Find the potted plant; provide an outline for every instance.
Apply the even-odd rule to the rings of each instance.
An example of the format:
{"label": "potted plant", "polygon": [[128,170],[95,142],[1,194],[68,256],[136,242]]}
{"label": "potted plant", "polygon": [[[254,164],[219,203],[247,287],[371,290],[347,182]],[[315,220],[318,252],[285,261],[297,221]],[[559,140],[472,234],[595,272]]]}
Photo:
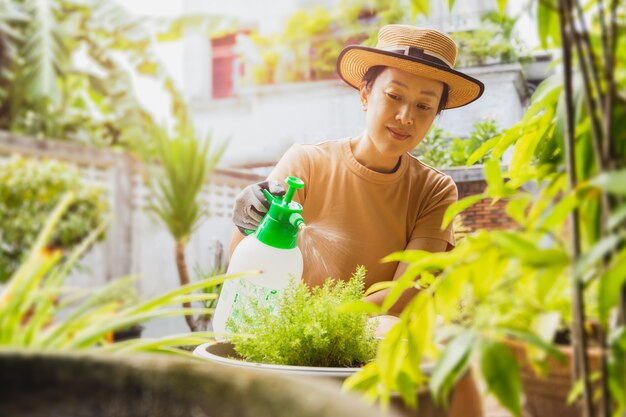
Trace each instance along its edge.
{"label": "potted plant", "polygon": [[[443,223],[448,224],[454,216],[483,198],[508,199],[507,212],[520,225],[517,231],[485,231],[469,236],[450,253],[411,252],[391,255],[388,259],[409,263],[407,273],[395,283],[385,305],[392,305],[405,288],[417,285],[423,289],[408,306],[384,342],[391,347],[401,345],[403,339],[414,340],[400,356],[380,349],[375,361],[346,382],[350,387],[382,385],[385,393],[402,384],[421,387],[426,381],[409,362],[426,354],[438,361],[427,384],[438,398],[442,398],[472,363],[476,363],[487,389],[516,416],[521,415],[522,386],[533,388],[546,377],[531,381],[532,374],[561,373],[561,388],[551,387],[552,393],[561,391],[559,411],[534,409],[541,401],[532,404],[531,390],[525,390],[527,411],[535,415],[563,415],[568,409],[579,415],[619,415],[626,410],[626,247],[625,243],[626,193],[626,114],[624,34],[617,30],[624,17],[623,5],[614,2],[609,10],[594,0],[585,10],[575,1],[537,2],[541,40],[562,48],[562,71],[539,86],[523,119],[501,135],[484,143],[470,158],[469,164],[491,151],[484,168],[488,186],[483,194],[463,199],[451,207]],[[514,146],[508,170],[502,175],[499,158],[510,146]],[[569,378],[553,366],[560,362],[571,367]],[[437,350],[436,339],[447,341],[444,350]],[[443,316],[445,326],[436,327],[436,316]],[[569,409],[566,395],[579,402]],[[558,335],[565,335],[566,347],[560,347]],[[524,360],[522,378],[516,357]],[[507,2],[499,2],[503,11]]]}
{"label": "potted plant", "polygon": [[[236,319],[230,319],[228,340],[206,343],[197,347],[194,354],[212,361],[239,368],[255,368],[272,374],[279,373],[306,380],[332,379],[342,381],[359,371],[361,367],[373,359],[378,347],[378,339],[375,334],[377,319],[371,320],[367,311],[362,310],[352,311],[352,304],[360,305],[363,295],[365,270],[360,266],[348,281],[336,281],[329,278],[322,287],[311,289],[302,282],[296,284],[293,280],[282,294],[274,310],[270,310],[266,306],[253,304],[251,308]],[[390,396],[390,403],[395,410],[409,414],[413,412],[401,404],[400,395],[406,396],[409,402],[422,404],[421,416],[445,416],[445,410],[434,406],[428,392],[422,391],[405,391]],[[432,363],[420,363],[423,373],[429,373],[432,369]]]}

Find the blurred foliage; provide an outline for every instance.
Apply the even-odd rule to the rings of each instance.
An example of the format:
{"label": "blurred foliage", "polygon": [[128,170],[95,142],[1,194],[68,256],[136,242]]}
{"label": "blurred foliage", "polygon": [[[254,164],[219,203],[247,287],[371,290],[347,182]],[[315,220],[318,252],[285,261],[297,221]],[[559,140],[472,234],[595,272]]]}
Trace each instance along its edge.
{"label": "blurred foliage", "polygon": [[[5,164],[0,164],[0,210],[2,217],[0,224],[0,282],[6,281],[22,262],[29,249],[34,243],[44,224],[50,211],[58,204],[64,193],[72,191],[75,195],[71,204],[61,218],[55,230],[51,235],[48,244],[50,250],[69,251],[85,238],[101,223],[110,210],[105,190],[99,187],[82,183],[77,169],[55,161],[40,161],[16,157]],[[105,234],[99,234],[98,239],[103,239]]]}
{"label": "blurred foliage", "polygon": [[170,99],[171,113],[180,124],[188,120],[186,103],[155,53],[155,41],[147,26],[152,24],[158,27],[157,38],[163,41],[178,40],[186,30],[207,34],[219,33],[235,23],[229,20],[209,16],[181,17],[174,19],[151,21],[131,15],[121,4],[113,0],[20,0],[0,2],[0,128],[37,137],[55,138],[101,146],[118,145],[142,151],[154,122],[152,117],[133,93],[131,70],[158,83]]}
{"label": "blurred foliage", "polygon": [[456,42],[459,49],[459,55],[457,61],[457,66],[463,67],[478,66],[495,63],[501,64],[514,62],[518,60],[519,56],[525,52],[523,45],[519,39],[514,35],[513,31],[517,18],[501,15],[497,11],[492,11],[484,14],[481,18],[481,26],[474,30],[468,31],[454,32],[451,35]]}
{"label": "blurred foliage", "polygon": [[[488,120],[475,122],[469,137],[463,139],[458,137],[452,138],[447,137],[441,128],[433,127],[422,141],[412,152],[424,162],[434,167],[442,168],[462,166],[467,166],[469,157],[482,145],[489,140],[495,138],[500,134],[497,129],[495,122]],[[487,154],[472,162],[482,164],[487,158]]]}
{"label": "blurred foliage", "polygon": [[[559,357],[557,331],[566,329],[567,339],[575,354],[585,355],[580,346],[596,343],[604,347],[606,389],[587,393],[586,406],[603,397],[608,405],[604,415],[623,415],[626,410],[626,149],[626,30],[626,9],[623,2],[616,2],[612,18],[600,0],[572,9],[576,26],[585,20],[589,30],[575,32],[581,38],[578,48],[572,38],[561,41],[560,32],[569,14],[559,12],[558,6],[572,2],[535,1],[537,29],[543,46],[561,48],[572,54],[571,105],[568,109],[564,61],[560,62],[562,70],[540,83],[522,119],[501,134],[481,144],[468,159],[468,166],[486,157],[484,171],[487,187],[481,195],[469,196],[449,206],[442,227],[450,223],[454,217],[483,199],[506,200],[506,213],[519,224],[517,231],[481,231],[469,236],[450,252],[407,251],[390,255],[386,260],[407,263],[407,272],[395,281],[382,307],[393,305],[405,289],[417,285],[425,289],[412,299],[400,316],[400,320],[381,344],[376,360],[365,366],[362,372],[346,380],[346,385],[388,402],[392,392],[400,392],[406,401],[414,403],[415,389],[427,383],[419,359],[426,356],[437,362],[427,382],[436,401],[444,402],[455,385],[473,364],[479,365],[485,388],[516,417],[522,415],[522,388],[519,365],[506,345],[511,338],[523,343],[536,372],[545,371],[548,357]],[[512,153],[508,169],[502,173],[500,158],[511,147]],[[602,330],[593,338],[585,328],[595,321]],[[588,386],[595,376],[578,372],[576,378],[587,378]],[[615,33],[614,43],[602,34]],[[437,316],[443,317],[444,326],[437,325]]]}
{"label": "blurred foliage", "polygon": [[34,242],[6,284],[0,288],[0,347],[71,351],[85,350],[110,353],[153,352],[176,354],[192,357],[181,347],[209,342],[212,333],[179,334],[167,336],[159,339],[143,338],[114,343],[114,333],[153,319],[210,312],[206,308],[172,308],[182,302],[211,300],[217,298],[215,294],[192,293],[222,283],[228,277],[219,276],[168,291],[145,301],[135,296],[135,277],[120,277],[101,287],[75,288],[64,285],[69,273],[77,262],[104,231],[107,222],[99,223],[66,257],[58,250],[46,251],[62,220],[75,203],[76,194],[69,192],[59,197],[56,205],[46,217]]}
{"label": "blurred foliage", "polygon": [[[253,31],[250,38],[257,49],[243,54],[249,67],[249,82],[256,84],[321,80],[336,78],[336,59],[340,52],[346,45],[355,44],[374,46],[377,41],[377,33],[380,27],[391,23],[410,24],[415,20],[416,10],[422,10],[425,6],[413,1],[408,5],[406,0],[341,0],[332,8],[316,6],[299,10],[289,17],[281,33],[270,35],[262,35]],[[460,47],[456,66],[467,66],[514,62],[523,51],[522,44],[512,31],[518,18],[503,16],[493,10],[481,17],[481,26],[470,31],[450,33]]]}
{"label": "blurred foliage", "polygon": [[343,47],[349,44],[374,43],[377,29],[382,25],[402,20],[404,13],[400,0],[341,0],[331,9],[320,6],[316,6],[299,10],[289,17],[282,32],[275,35],[262,35],[253,31],[251,38],[256,48],[257,58],[243,57],[250,60],[250,81],[254,84],[322,80],[336,77],[336,59]]}

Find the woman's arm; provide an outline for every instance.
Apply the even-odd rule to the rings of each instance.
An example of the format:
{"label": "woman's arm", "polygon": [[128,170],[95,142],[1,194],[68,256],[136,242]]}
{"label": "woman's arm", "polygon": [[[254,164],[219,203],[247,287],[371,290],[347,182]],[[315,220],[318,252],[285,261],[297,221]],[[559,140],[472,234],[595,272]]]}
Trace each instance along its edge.
{"label": "woman's arm", "polygon": [[[448,242],[444,240],[433,238],[415,238],[409,242],[405,249],[406,250],[422,250],[430,252],[445,252],[448,246]],[[414,288],[408,288],[399,299],[390,309],[388,314],[399,315],[411,299],[420,291]],[[390,289],[385,289],[374,293],[373,293],[363,299],[381,306]],[[393,280],[397,280],[403,275],[408,265],[404,263],[399,263],[394,276]]]}

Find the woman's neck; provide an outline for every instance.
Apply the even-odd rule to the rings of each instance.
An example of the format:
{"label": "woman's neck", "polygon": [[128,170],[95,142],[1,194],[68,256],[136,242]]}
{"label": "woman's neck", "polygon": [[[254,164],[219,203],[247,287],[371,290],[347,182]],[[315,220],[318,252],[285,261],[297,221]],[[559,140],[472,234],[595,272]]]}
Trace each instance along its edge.
{"label": "woman's neck", "polygon": [[381,155],[367,135],[365,131],[363,134],[356,138],[351,139],[350,142],[351,149],[355,159],[362,165],[371,170],[382,173],[392,173],[396,171],[400,164],[401,158],[395,157],[391,158]]}

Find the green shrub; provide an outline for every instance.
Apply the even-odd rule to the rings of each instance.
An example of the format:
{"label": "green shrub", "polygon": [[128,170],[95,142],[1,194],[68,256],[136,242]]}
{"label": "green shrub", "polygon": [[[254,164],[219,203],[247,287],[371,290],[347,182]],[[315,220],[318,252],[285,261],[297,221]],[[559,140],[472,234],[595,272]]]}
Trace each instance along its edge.
{"label": "green shrub", "polygon": [[[497,137],[501,134],[497,129],[495,122],[488,120],[475,122],[469,137],[462,139],[458,137],[452,138],[441,129],[435,126],[428,133],[425,137],[412,152],[416,156],[425,163],[438,168],[445,168],[461,166],[469,166],[468,160],[471,155],[480,148],[482,144],[493,138]],[[483,156],[472,163],[482,164],[487,160],[487,156]]]}
{"label": "green shrub", "polygon": [[0,165],[0,211],[2,218],[0,222],[0,282],[5,282],[17,268],[26,255],[42,228],[48,215],[58,203],[65,192],[72,191],[77,196],[61,220],[47,247],[66,250],[73,247],[87,236],[102,221],[109,208],[102,188],[81,183],[79,170],[55,161],[26,159],[15,157],[5,164]]}
{"label": "green shrub", "polygon": [[363,296],[365,270],[360,266],[349,281],[335,281],[329,278],[323,286],[310,290],[306,284],[292,282],[282,295],[275,311],[271,312],[259,305],[253,305],[250,311],[244,313],[241,321],[228,321],[229,329],[235,333],[230,338],[238,354],[250,361],[264,363],[301,366],[336,367],[350,367],[362,365],[374,357],[376,350],[376,342],[373,324],[369,323],[366,313],[348,312],[338,308],[344,304],[360,300]]}

